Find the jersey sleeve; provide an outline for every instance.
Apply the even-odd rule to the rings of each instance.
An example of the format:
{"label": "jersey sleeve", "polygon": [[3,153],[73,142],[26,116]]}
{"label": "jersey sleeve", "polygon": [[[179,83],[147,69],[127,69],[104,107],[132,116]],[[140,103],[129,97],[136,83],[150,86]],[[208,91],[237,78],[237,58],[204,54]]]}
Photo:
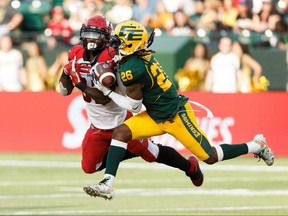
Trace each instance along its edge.
{"label": "jersey sleeve", "polygon": [[79,58],[83,58],[84,51],[85,51],[83,47],[81,45],[77,45],[75,46],[74,46],[69,50],[68,55],[68,60],[70,61],[74,59],[76,55],[76,60],[81,59]]}
{"label": "jersey sleeve", "polygon": [[99,57],[97,62],[99,63],[107,61],[110,61],[108,62],[112,61],[115,55],[115,52],[113,48],[106,48],[108,49],[104,49],[101,53]]}

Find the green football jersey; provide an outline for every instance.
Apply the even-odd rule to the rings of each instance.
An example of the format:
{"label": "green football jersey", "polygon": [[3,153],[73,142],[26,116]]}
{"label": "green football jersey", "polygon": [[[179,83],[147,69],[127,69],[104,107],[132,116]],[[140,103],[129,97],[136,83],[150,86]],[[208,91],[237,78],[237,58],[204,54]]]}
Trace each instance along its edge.
{"label": "green football jersey", "polygon": [[124,62],[120,65],[119,72],[124,86],[129,86],[140,83],[142,84],[143,98],[143,104],[145,105],[147,112],[152,119],[158,123],[163,121],[170,120],[176,115],[180,108],[187,102],[188,98],[182,95],[179,95],[176,88],[169,79],[165,72],[163,70],[161,66],[152,54],[144,57],[140,57],[136,55],[130,56],[128,60]]}

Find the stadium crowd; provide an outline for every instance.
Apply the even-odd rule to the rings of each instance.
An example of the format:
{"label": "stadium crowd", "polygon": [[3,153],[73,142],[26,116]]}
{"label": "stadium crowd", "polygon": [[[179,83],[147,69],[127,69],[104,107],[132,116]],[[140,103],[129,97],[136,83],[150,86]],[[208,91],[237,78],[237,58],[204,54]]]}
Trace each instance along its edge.
{"label": "stadium crowd", "polygon": [[[96,14],[103,15],[115,25],[124,20],[133,19],[140,22],[148,29],[155,29],[156,36],[166,35],[173,36],[188,36],[198,44],[210,45],[212,37],[218,43],[221,38],[228,37],[245,45],[271,47],[276,49],[287,50],[288,44],[288,0],[166,0],[45,0],[0,0],[0,55],[8,57],[8,53],[16,55],[18,60],[16,64],[11,61],[0,61],[0,91],[41,91],[49,89],[57,89],[57,81],[62,71],[69,48],[79,42],[79,30],[86,19]],[[194,86],[192,90],[212,90],[199,85],[196,89]],[[54,55],[54,59],[47,59],[46,52]],[[205,67],[210,68],[210,57],[205,62]],[[200,76],[204,77],[209,69],[205,69],[205,73]],[[9,74],[7,76],[7,67],[10,67]],[[59,52],[62,46],[64,51]],[[259,72],[256,77],[260,78]],[[4,86],[13,86],[8,88]]]}

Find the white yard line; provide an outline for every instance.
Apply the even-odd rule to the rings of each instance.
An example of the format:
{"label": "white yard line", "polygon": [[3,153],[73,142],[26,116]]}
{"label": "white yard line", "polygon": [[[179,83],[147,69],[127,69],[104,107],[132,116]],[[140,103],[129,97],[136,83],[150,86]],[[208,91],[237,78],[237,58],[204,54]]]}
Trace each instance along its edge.
{"label": "white yard line", "polygon": [[[79,214],[84,215],[99,214],[104,215],[111,214],[120,215],[137,213],[156,214],[160,212],[167,212],[169,215],[169,212],[179,212],[180,215],[182,211],[183,212],[190,212],[192,213],[198,211],[203,211],[203,213],[198,215],[205,215],[205,212],[210,211],[220,212],[222,216],[221,212],[226,211],[240,211],[249,210],[253,211],[258,210],[287,210],[288,206],[284,206],[280,205],[278,206],[241,206],[219,207],[208,207],[174,208],[168,208],[162,209],[164,208],[156,209],[128,209],[108,210],[110,209],[102,210],[70,210],[52,211],[54,210],[48,211],[23,211],[7,213],[1,213],[1,215],[10,215],[8,216],[17,215],[81,215]],[[253,215],[252,211],[250,215]]]}
{"label": "white yard line", "polygon": [[[238,171],[263,172],[288,172],[288,166],[276,166],[276,165],[269,167],[263,164],[256,164],[259,162],[255,161],[256,165],[235,165],[221,164],[221,163],[213,165],[209,165],[202,163],[200,165],[205,172],[205,170],[226,171],[233,171],[237,170]],[[5,167],[9,166],[16,167],[25,167],[56,168],[81,168],[80,162],[55,161],[43,161],[11,160],[0,160],[0,165]],[[125,162],[120,164],[122,169],[146,169],[144,170],[174,169],[174,168],[169,167],[162,164],[141,162],[137,163],[133,162]],[[260,162],[263,163],[265,162]]]}
{"label": "white yard line", "polygon": [[[61,191],[67,191],[71,190],[76,191],[79,186],[80,185],[92,183],[87,180],[86,181],[74,180],[54,180],[46,181],[38,180],[20,181],[17,180],[13,181],[0,181],[0,187],[21,186],[27,186],[31,187],[36,186],[61,186],[65,185],[67,187],[60,187],[64,190]],[[233,177],[206,177],[207,182],[225,182],[229,183],[238,182],[256,182],[254,181],[269,182],[273,181],[276,182],[288,182],[288,177],[278,176],[269,176],[264,179],[261,177],[239,177],[241,178]],[[142,183],[147,185],[149,184],[153,185],[159,183],[180,183],[187,182],[187,178],[183,177],[184,176],[179,176],[179,178],[167,179],[146,178],[138,179],[136,183],[134,179],[118,179],[116,184],[122,185],[120,184],[131,185],[140,184]]]}
{"label": "white yard line", "polygon": [[[181,196],[189,195],[206,196],[208,195],[213,196],[223,196],[223,195],[248,197],[249,196],[288,196],[288,190],[254,190],[241,188],[235,189],[212,189],[190,188],[170,188],[158,189],[136,188],[130,189],[116,189],[116,196],[141,196],[145,197],[150,196],[168,196],[166,195]],[[26,199],[45,199],[64,198],[87,197],[80,187],[75,193],[70,193],[48,194],[26,194],[20,195],[22,194],[14,195],[0,195],[0,200],[12,200],[19,199],[17,200]]]}

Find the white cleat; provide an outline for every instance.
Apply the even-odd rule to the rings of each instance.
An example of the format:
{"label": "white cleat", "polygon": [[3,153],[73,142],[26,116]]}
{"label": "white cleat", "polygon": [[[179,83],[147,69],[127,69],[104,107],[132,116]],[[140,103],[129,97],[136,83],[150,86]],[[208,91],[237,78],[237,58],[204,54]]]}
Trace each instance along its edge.
{"label": "white cleat", "polygon": [[265,163],[269,166],[273,165],[274,161],[274,155],[273,151],[269,148],[266,142],[266,141],[265,137],[261,134],[257,134],[254,138],[254,139],[252,140],[262,146],[261,147],[260,151],[256,154],[254,154],[254,157],[259,158],[259,160],[263,159]]}
{"label": "white cleat", "polygon": [[109,186],[105,184],[106,180],[105,178],[104,180],[103,180],[97,184],[89,185],[83,187],[83,189],[86,193],[87,194],[93,197],[100,197],[105,199],[105,200],[109,199],[108,200],[114,199],[113,198],[115,195],[113,191],[112,187]]}

